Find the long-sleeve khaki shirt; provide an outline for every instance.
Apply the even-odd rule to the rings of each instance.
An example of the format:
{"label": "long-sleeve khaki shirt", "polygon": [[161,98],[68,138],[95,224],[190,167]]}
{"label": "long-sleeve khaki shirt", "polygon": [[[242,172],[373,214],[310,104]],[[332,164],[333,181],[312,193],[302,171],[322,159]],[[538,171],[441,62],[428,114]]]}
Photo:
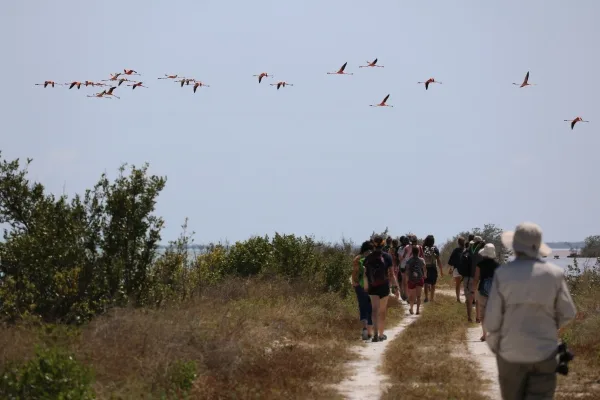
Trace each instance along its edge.
{"label": "long-sleeve khaki shirt", "polygon": [[534,363],[548,359],[557,350],[558,330],[576,316],[576,308],[570,295],[562,269],[556,265],[535,259],[518,258],[496,269],[486,308],[483,326],[488,333],[486,340],[492,352],[509,362],[518,363]]}

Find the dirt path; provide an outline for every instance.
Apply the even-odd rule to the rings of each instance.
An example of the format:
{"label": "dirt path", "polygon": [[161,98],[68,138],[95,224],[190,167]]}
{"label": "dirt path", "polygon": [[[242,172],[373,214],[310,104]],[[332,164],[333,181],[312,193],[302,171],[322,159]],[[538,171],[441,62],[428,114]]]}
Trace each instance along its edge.
{"label": "dirt path", "polygon": [[416,320],[420,316],[408,314],[408,306],[405,302],[402,306],[405,311],[405,315],[402,321],[396,326],[390,329],[386,329],[385,333],[387,337],[387,341],[375,343],[367,343],[366,347],[360,346],[356,346],[352,349],[357,355],[357,360],[347,364],[347,367],[354,373],[335,387],[345,399],[367,400],[371,399],[376,400],[380,399],[383,392],[387,385],[387,377],[380,372],[380,365],[382,364],[385,351],[389,343],[397,337],[405,328]]}
{"label": "dirt path", "polygon": [[[481,372],[481,377],[488,382],[484,390],[484,394],[492,400],[502,400],[498,379],[498,371],[495,357],[486,342],[482,342],[480,338],[482,334],[481,325],[477,325],[467,330],[467,347],[469,352],[469,356],[477,363]],[[448,289],[437,289],[437,293],[455,298],[455,291]],[[460,306],[464,307],[464,293],[460,296],[463,302]]]}
{"label": "dirt path", "polygon": [[486,343],[479,340],[482,334],[480,325],[467,330],[467,343],[469,352],[472,357],[477,362],[482,373],[481,375],[484,380],[488,381],[483,393],[493,400],[502,400],[498,379],[498,372],[496,359]]}

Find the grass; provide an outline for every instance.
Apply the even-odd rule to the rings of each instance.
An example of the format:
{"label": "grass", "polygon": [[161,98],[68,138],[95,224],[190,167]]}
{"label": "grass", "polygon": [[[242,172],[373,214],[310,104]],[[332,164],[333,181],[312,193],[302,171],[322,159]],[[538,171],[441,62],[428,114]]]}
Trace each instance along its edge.
{"label": "grass", "polygon": [[457,304],[454,298],[436,293],[436,302],[426,304],[420,318],[406,328],[404,332],[390,343],[384,360],[383,371],[390,376],[392,384],[382,399],[447,399],[478,400],[487,398],[479,391],[483,384],[478,371],[472,360],[466,358],[468,354],[466,341],[467,329],[473,325],[466,322],[464,304]]}
{"label": "grass", "polygon": [[565,376],[559,375],[556,399],[570,399],[578,395],[584,398],[600,398],[600,271],[598,267],[583,272],[579,277],[569,280],[572,297],[577,307],[577,318],[561,331],[561,336],[567,343],[569,348],[575,355],[575,359],[569,363],[569,374]]}
{"label": "grass", "polygon": [[[339,295],[321,293],[304,284],[291,284],[281,280],[267,281],[234,279],[221,286],[206,290],[201,296],[186,303],[155,310],[145,309],[116,309],[80,328],[42,324],[34,320],[0,328],[0,370],[10,361],[20,361],[31,358],[36,344],[57,345],[74,352],[76,359],[92,367],[95,372],[94,388],[99,398],[162,398],[173,385],[175,370],[191,371],[193,377],[188,394],[191,399],[211,399],[258,398],[264,399],[295,398],[327,399],[338,397],[330,385],[341,381],[347,372],[341,365],[355,357],[349,350],[350,345],[359,343],[360,324],[354,295],[344,299]],[[391,300],[388,321],[390,327],[401,318],[402,311]]]}

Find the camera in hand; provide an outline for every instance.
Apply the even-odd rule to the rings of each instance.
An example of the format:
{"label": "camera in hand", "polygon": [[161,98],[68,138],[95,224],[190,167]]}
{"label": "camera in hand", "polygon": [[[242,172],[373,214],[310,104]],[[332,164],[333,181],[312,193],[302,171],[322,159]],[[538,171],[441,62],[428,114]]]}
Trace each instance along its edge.
{"label": "camera in hand", "polygon": [[561,342],[558,347],[558,366],[557,364],[556,372],[563,375],[567,375],[569,370],[568,363],[573,360],[574,354],[567,349],[567,343]]}

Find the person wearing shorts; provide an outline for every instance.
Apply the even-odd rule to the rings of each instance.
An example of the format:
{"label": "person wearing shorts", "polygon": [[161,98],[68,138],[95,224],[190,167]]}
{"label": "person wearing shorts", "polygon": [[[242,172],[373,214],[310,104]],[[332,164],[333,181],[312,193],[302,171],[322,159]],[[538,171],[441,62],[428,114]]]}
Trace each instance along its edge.
{"label": "person wearing shorts", "polygon": [[485,290],[484,285],[486,280],[492,280],[496,269],[500,266],[495,257],[497,257],[494,244],[488,243],[478,252],[483,258],[477,265],[474,280],[474,286],[477,290],[477,300],[479,307],[479,318],[482,324],[482,335],[480,340],[485,342],[487,334],[483,325],[486,307],[489,294]]}
{"label": "person wearing shorts", "polygon": [[[372,342],[379,342],[388,339],[384,333],[385,323],[387,311],[387,304],[390,292],[390,281],[392,284],[392,288],[397,294],[398,286],[397,279],[394,273],[392,256],[383,250],[384,240],[380,235],[376,235],[372,240],[375,247],[374,251],[367,256],[363,264],[365,267],[367,275],[368,293],[371,300],[374,332]],[[374,278],[369,275],[374,271],[382,274],[377,279],[376,284],[370,280]],[[373,269],[372,265],[375,265],[382,260],[384,269],[380,267]]]}
{"label": "person wearing shorts", "polygon": [[461,285],[463,278],[459,271],[459,266],[461,262],[461,255],[465,248],[465,239],[462,237],[458,237],[457,241],[458,247],[455,248],[449,258],[448,263],[450,267],[448,273],[451,273],[455,284],[455,288],[456,298],[457,302],[461,303],[460,296],[460,291]]}
{"label": "person wearing shorts", "polygon": [[412,246],[412,257],[406,262],[406,274],[410,308],[408,313],[413,314],[413,307],[416,302],[417,307],[416,314],[420,314],[421,295],[421,291],[425,283],[427,275],[425,260],[419,257],[420,249],[418,246]]}
{"label": "person wearing shorts", "polygon": [[411,256],[411,252],[410,239],[406,236],[400,236],[400,248],[398,252],[398,261],[400,266],[399,273],[399,277],[401,288],[400,292],[403,300],[408,302],[408,293],[406,271],[406,263]]}
{"label": "person wearing shorts", "polygon": [[429,300],[434,301],[436,287],[438,276],[438,267],[440,268],[439,275],[443,276],[442,264],[440,258],[440,251],[435,245],[435,240],[433,235],[428,235],[423,242],[423,257],[426,263],[427,277],[425,280],[425,298],[424,303],[428,302]]}
{"label": "person wearing shorts", "polygon": [[369,241],[365,241],[362,245],[359,254],[353,259],[353,269],[351,281],[355,291],[357,299],[359,312],[359,318],[362,324],[362,329],[361,336],[363,340],[367,340],[371,338],[373,333],[372,310],[370,298],[367,292],[364,288],[364,267],[363,263],[366,256],[373,250],[373,244]]}

